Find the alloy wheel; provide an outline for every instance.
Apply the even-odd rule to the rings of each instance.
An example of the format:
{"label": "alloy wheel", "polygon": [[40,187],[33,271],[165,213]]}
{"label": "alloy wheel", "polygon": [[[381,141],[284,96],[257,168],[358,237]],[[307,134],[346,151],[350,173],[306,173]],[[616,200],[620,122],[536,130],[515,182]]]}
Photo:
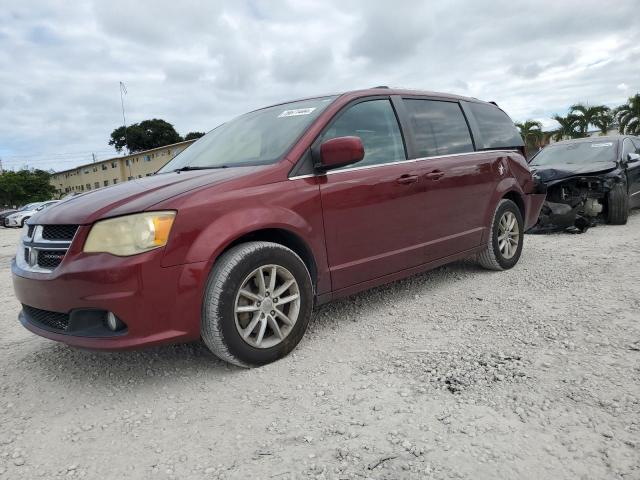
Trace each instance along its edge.
{"label": "alloy wheel", "polygon": [[292,330],[298,318],[301,300],[299,286],[294,276],[284,267],[272,264],[259,267],[249,274],[242,283],[235,300],[235,323],[239,334],[244,341],[255,348],[270,348],[282,342]]}
{"label": "alloy wheel", "polygon": [[498,225],[498,247],[502,256],[506,259],[510,259],[517,253],[520,237],[520,233],[517,219],[515,214],[510,211],[506,211],[501,218]]}

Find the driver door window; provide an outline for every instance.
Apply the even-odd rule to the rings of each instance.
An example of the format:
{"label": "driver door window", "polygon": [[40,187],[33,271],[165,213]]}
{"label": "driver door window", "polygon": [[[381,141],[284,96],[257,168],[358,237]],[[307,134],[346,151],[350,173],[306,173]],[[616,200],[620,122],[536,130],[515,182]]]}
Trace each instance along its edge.
{"label": "driver door window", "polygon": [[402,137],[394,111],[389,100],[372,100],[359,103],[350,108],[337,118],[326,132],[322,136],[322,142],[333,138],[347,136],[356,136],[360,138],[364,146],[365,156],[359,163],[341,168],[349,168],[369,166],[390,163],[406,160],[406,154]]}

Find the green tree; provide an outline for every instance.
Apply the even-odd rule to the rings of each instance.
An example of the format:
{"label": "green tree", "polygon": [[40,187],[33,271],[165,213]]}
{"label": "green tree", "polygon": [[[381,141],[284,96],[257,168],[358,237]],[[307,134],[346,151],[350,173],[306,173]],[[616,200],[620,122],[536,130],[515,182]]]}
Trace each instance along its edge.
{"label": "green tree", "polygon": [[147,120],[131,125],[126,128],[123,126],[116,128],[111,134],[109,145],[113,145],[119,153],[125,146],[131,152],[136,152],[164,146],[182,141],[182,139],[173,126],[173,125],[161,119]]}
{"label": "green tree", "polygon": [[575,104],[570,107],[569,111],[569,115],[573,115],[576,119],[577,127],[580,137],[587,137],[589,125],[595,125],[595,121],[603,114],[608,114],[610,111],[609,107],[603,105],[591,106],[584,104]]}
{"label": "green tree", "polygon": [[544,137],[544,133],[542,131],[542,126],[541,122],[533,120],[527,120],[523,123],[517,123],[515,124],[518,128],[528,150],[536,151],[540,149],[542,145]]}
{"label": "green tree", "polygon": [[580,133],[577,129],[578,125],[578,120],[576,116],[570,114],[565,117],[556,114],[552,117],[555,121],[559,123],[560,127],[553,132],[553,136],[554,140],[559,141],[568,138],[576,138],[580,137]]}
{"label": "green tree", "polygon": [[55,188],[50,182],[50,174],[42,170],[21,170],[16,172],[12,171],[6,171],[0,174],[0,205],[22,205],[28,203],[47,200],[52,198],[55,192]]}
{"label": "green tree", "polygon": [[600,130],[600,135],[603,136],[607,135],[612,128],[614,121],[614,116],[609,111],[598,116],[593,120],[593,124]]}
{"label": "green tree", "polygon": [[203,132],[189,132],[184,138],[185,141],[190,140],[194,140],[199,138],[205,135],[205,133]]}
{"label": "green tree", "polygon": [[625,134],[636,135],[640,135],[640,93],[637,94],[629,98],[627,103],[617,108],[615,116],[619,123],[619,132]]}

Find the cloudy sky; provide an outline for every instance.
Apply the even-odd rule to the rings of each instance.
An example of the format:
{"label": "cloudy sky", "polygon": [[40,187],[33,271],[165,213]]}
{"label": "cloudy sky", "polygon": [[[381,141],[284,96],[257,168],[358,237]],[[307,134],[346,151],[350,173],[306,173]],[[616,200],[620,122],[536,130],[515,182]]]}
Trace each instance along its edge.
{"label": "cloudy sky", "polygon": [[114,155],[108,144],[110,132],[122,123],[119,80],[127,85],[125,103],[128,123],[156,117],[170,121],[182,136],[192,130],[207,131],[226,119],[263,105],[300,97],[379,85],[388,85],[450,92],[498,102],[515,120],[537,119],[552,128],[550,117],[577,102],[617,105],[640,89],[640,27],[637,0],[597,1],[434,1],[320,0],[261,1],[165,0],[80,0],[76,1],[0,0],[0,156],[5,167],[29,166],[62,170],[91,160],[92,151],[101,159]]}

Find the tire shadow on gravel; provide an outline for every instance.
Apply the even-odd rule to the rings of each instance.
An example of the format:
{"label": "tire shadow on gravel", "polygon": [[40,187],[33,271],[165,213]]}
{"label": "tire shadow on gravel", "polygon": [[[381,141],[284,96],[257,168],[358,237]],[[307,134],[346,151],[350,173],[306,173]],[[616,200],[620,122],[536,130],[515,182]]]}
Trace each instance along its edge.
{"label": "tire shadow on gravel", "polygon": [[244,370],[224,362],[211,353],[202,342],[154,347],[138,350],[115,352],[105,352],[80,349],[57,343],[50,342],[40,343],[20,359],[19,363],[25,374],[31,376],[38,375],[71,385],[82,383],[105,387],[121,384],[124,380],[132,386],[141,385],[141,381],[146,380],[171,384],[171,380],[181,378],[216,377]]}
{"label": "tire shadow on gravel", "polygon": [[496,275],[504,272],[492,272],[480,267],[474,259],[470,258],[457,261],[419,274],[368,290],[316,307],[311,321],[314,328],[322,330],[324,324],[332,323],[339,315],[344,315],[343,321],[347,321],[350,315],[356,310],[365,307],[369,310],[379,310],[393,305],[414,301],[418,298],[436,292],[451,283],[479,275]]}

